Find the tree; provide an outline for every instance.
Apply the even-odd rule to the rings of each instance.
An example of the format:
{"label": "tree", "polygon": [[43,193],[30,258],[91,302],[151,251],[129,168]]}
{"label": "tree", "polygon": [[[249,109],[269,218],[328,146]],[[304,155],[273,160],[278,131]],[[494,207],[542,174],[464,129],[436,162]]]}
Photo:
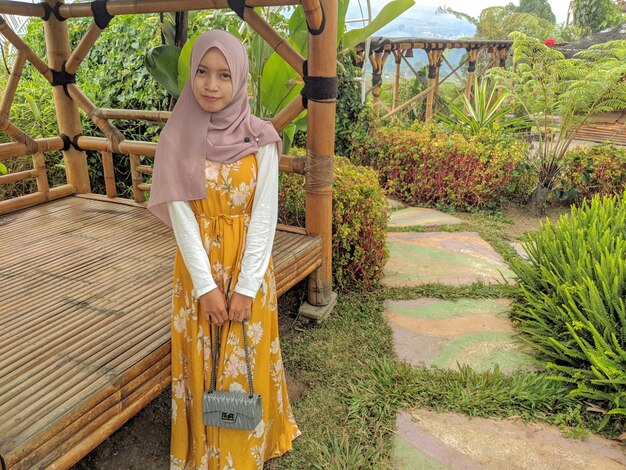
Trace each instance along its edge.
{"label": "tree", "polygon": [[517,7],[517,12],[531,14],[537,17],[548,21],[553,24],[556,24],[556,18],[554,14],[550,5],[547,0],[520,0],[520,4],[518,8]]}
{"label": "tree", "polygon": [[511,3],[505,6],[491,7],[482,10],[479,17],[475,18],[465,13],[456,11],[448,7],[437,9],[438,13],[447,13],[452,14],[458,18],[467,20],[476,26],[476,32],[474,37],[478,39],[495,40],[507,39],[510,33],[517,31],[522,32],[529,36],[544,39],[552,36],[555,29],[555,25],[546,19],[540,18],[530,13],[519,12],[518,7]]}
{"label": "tree", "polygon": [[573,20],[574,26],[582,30],[583,34],[587,34],[601,30],[618,24],[624,20],[624,16],[619,10],[616,4],[611,0],[573,0]]}
{"label": "tree", "polygon": [[613,41],[593,46],[588,50],[578,53],[573,59],[565,59],[562,53],[545,45],[539,40],[520,33],[512,33],[514,43],[512,47],[515,66],[509,69],[494,68],[490,72],[524,110],[539,138],[536,153],[531,160],[537,167],[538,183],[532,195],[531,205],[536,212],[543,212],[548,195],[560,175],[565,155],[580,128],[594,114],[626,109],[626,41]]}

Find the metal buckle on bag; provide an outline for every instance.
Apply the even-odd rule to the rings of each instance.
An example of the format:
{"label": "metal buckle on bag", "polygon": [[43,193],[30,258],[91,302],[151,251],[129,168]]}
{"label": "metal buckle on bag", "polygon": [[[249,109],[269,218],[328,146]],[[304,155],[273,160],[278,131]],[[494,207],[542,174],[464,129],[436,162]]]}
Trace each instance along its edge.
{"label": "metal buckle on bag", "polygon": [[221,419],[222,421],[233,422],[235,421],[235,415],[234,413],[222,412],[221,415]]}

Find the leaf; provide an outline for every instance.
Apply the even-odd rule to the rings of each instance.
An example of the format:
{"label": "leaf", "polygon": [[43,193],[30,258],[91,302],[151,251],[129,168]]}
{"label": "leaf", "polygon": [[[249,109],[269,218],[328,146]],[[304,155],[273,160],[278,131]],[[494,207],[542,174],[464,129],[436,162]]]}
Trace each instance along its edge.
{"label": "leaf", "polygon": [[373,19],[371,23],[364,27],[348,31],[343,35],[342,46],[344,50],[351,50],[358,44],[385,26],[400,15],[409,8],[414,5],[415,0],[393,0],[385,5],[378,15]]}
{"label": "leaf", "polygon": [[178,66],[178,62],[181,51],[178,47],[170,45],[163,46],[158,46],[148,51],[145,56],[145,66],[154,79],[166,89],[170,94],[176,98],[181,94],[177,82]]}
{"label": "leaf", "polygon": [[298,79],[298,74],[289,66],[285,62],[277,53],[273,53],[270,57],[265,65],[262,75],[261,82],[261,104],[265,110],[264,115],[273,115],[285,106],[298,94],[302,87],[301,83]]}
{"label": "leaf", "polygon": [[4,164],[0,162],[0,174],[6,174],[8,173],[8,169],[7,168]]}
{"label": "leaf", "polygon": [[28,105],[36,120],[40,120],[41,118],[41,114],[38,106],[35,99],[29,94],[24,92],[24,96],[27,101]]}
{"label": "leaf", "polygon": [[190,60],[192,48],[194,43],[198,36],[191,38],[186,42],[181,51],[178,60],[177,68],[178,72],[178,85],[179,93],[181,93],[184,87],[189,79],[190,75]]}

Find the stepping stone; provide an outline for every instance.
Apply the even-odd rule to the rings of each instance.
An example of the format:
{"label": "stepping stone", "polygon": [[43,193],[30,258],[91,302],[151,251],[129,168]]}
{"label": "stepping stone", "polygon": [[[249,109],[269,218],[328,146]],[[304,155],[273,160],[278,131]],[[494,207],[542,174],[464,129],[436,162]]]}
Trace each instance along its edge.
{"label": "stepping stone", "polygon": [[[593,435],[584,440],[563,437],[558,428],[545,424],[532,424],[514,420],[475,418],[453,413],[439,413],[428,410],[419,409],[399,414],[397,418],[396,444],[393,455],[394,468],[400,470],[416,469],[511,470],[624,470],[626,466],[626,455],[618,444]],[[426,462],[423,467],[419,462]]]}
{"label": "stepping stone", "polygon": [[458,364],[469,365],[477,371],[490,370],[497,365],[504,371],[511,371],[520,368],[531,368],[533,364],[531,356],[525,352],[526,347],[519,342],[507,314],[510,304],[507,299],[464,299],[456,301],[448,301],[430,298],[422,298],[416,300],[386,301],[384,316],[392,328],[394,347],[399,357],[413,365],[435,365],[439,367],[457,369]]}
{"label": "stepping stone", "polygon": [[436,232],[421,233],[409,232],[388,233],[387,242],[390,252],[390,257],[385,267],[383,284],[387,286],[416,286],[428,283],[440,283],[448,285],[461,285],[481,281],[488,284],[508,282],[512,283],[513,274],[499,254],[475,232],[458,232],[454,233]]}
{"label": "stepping stone", "polygon": [[390,227],[426,226],[454,225],[462,223],[462,220],[445,213],[433,209],[425,208],[408,207],[391,213],[388,225]]}

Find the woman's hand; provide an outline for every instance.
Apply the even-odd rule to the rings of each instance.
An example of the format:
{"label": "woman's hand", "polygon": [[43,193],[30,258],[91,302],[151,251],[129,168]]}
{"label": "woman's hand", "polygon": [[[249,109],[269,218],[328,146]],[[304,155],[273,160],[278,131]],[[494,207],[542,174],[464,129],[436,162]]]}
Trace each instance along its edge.
{"label": "woman's hand", "polygon": [[247,321],[249,320],[251,316],[252,298],[248,296],[235,292],[234,291],[228,303],[228,316],[230,320],[238,322]]}
{"label": "woman's hand", "polygon": [[219,288],[216,288],[204,294],[198,299],[201,312],[209,323],[221,326],[229,317],[225,296]]}

